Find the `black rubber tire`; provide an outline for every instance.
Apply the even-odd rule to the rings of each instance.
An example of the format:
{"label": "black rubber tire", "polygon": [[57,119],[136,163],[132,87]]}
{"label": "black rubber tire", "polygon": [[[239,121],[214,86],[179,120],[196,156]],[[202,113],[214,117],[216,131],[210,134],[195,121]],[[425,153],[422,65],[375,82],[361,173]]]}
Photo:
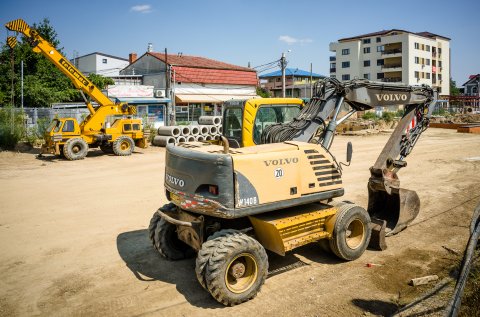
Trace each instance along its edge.
{"label": "black rubber tire", "polygon": [[118,156],[127,156],[132,154],[134,150],[135,146],[133,139],[127,136],[120,136],[114,141],[112,145],[113,153]]}
{"label": "black rubber tire", "polygon": [[227,229],[225,230],[221,230],[216,232],[207,238],[207,241],[203,243],[197,255],[195,269],[196,276],[198,281],[205,290],[208,290],[207,285],[206,287],[205,272],[206,264],[217,247],[218,240],[214,240],[221,237],[222,237],[228,234],[240,233],[239,231],[231,229]]}
{"label": "black rubber tire", "polygon": [[[155,248],[155,231],[157,227],[157,225],[161,218],[159,214],[155,212],[152,217],[149,224],[148,230],[149,234],[149,238],[152,243],[152,244]],[[177,207],[172,203],[170,203],[163,205],[160,209],[160,210],[173,212]]]}
{"label": "black rubber tire", "polygon": [[[364,253],[369,243],[371,235],[370,217],[367,211],[361,207],[354,204],[344,204],[339,207],[337,214],[332,237],[329,241],[330,247],[333,253],[341,259],[349,261],[357,259]],[[352,230],[348,230],[350,226],[354,226]],[[351,246],[350,247],[347,239],[351,239],[350,241]]]}
{"label": "black rubber tire", "polygon": [[110,144],[103,144],[99,146],[102,152],[106,154],[113,154],[113,146]]}
{"label": "black rubber tire", "polygon": [[330,246],[329,240],[325,238],[318,241],[320,248],[325,252],[331,254],[332,252],[332,250]]}
{"label": "black rubber tire", "polygon": [[[268,259],[264,248],[259,242],[243,233],[236,232],[227,234],[211,240],[217,245],[215,250],[211,255],[206,266],[205,275],[206,284],[211,295],[219,302],[227,306],[232,306],[249,300],[255,297],[260,290],[265,281],[268,271]],[[226,273],[231,264],[242,262],[237,259],[243,259],[246,258],[244,268],[244,270],[247,274],[245,278],[247,284],[244,290],[232,291],[233,286],[237,283],[229,283],[228,279],[232,276]],[[249,270],[253,270],[255,275],[249,274]],[[244,284],[245,280],[238,282]],[[226,285],[230,284],[230,288]]]}
{"label": "black rubber tire", "polygon": [[63,147],[63,153],[66,159],[71,160],[80,160],[85,158],[88,152],[89,147],[85,140],[81,138],[74,138],[67,140]]}
{"label": "black rubber tire", "polygon": [[157,221],[157,225],[155,229],[153,238],[155,247],[160,254],[167,259],[172,260],[180,260],[194,256],[195,252],[191,247],[179,239],[177,235],[177,231],[176,225],[170,223],[161,218]]}

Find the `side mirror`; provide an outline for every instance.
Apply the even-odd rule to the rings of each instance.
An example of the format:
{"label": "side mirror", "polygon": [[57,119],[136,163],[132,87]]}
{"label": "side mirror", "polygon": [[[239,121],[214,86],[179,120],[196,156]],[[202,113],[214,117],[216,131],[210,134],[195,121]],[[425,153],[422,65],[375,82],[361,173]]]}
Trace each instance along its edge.
{"label": "side mirror", "polygon": [[353,149],[352,143],[350,142],[347,143],[347,147],[346,160],[349,165],[352,159]]}

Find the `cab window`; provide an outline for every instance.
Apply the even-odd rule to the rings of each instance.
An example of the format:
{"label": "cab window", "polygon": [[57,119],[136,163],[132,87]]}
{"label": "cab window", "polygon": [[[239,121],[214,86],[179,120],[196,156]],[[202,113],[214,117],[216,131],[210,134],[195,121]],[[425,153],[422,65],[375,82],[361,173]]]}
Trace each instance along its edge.
{"label": "cab window", "polygon": [[66,120],[63,126],[62,131],[63,132],[74,132],[74,124],[73,120]]}
{"label": "cab window", "polygon": [[53,120],[50,124],[47,129],[48,132],[52,132],[52,131],[56,126],[58,122],[58,120]]}
{"label": "cab window", "polygon": [[242,135],[242,108],[230,108],[225,110],[224,117],[224,123],[223,127],[224,131],[224,135],[228,138],[233,138],[241,141]]}
{"label": "cab window", "polygon": [[137,131],[140,130],[140,124],[133,124],[133,130]]}
{"label": "cab window", "polygon": [[55,132],[59,132],[62,125],[62,121],[57,121],[53,131]]}
{"label": "cab window", "polygon": [[132,125],[130,124],[124,124],[124,131],[131,131],[132,129]]}
{"label": "cab window", "polygon": [[298,115],[300,111],[300,107],[297,105],[269,105],[265,106],[261,106],[257,112],[254,123],[253,132],[253,139],[256,144],[261,144],[261,135],[263,131],[267,126],[278,123],[287,123],[291,121]]}

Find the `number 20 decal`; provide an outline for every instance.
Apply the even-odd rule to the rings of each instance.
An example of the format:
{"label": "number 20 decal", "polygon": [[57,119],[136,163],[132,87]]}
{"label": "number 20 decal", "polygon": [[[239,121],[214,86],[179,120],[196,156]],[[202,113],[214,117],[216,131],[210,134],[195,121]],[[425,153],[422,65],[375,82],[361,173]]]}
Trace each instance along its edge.
{"label": "number 20 decal", "polygon": [[278,168],[274,170],[274,174],[275,178],[280,178],[284,176],[284,172],[282,168]]}

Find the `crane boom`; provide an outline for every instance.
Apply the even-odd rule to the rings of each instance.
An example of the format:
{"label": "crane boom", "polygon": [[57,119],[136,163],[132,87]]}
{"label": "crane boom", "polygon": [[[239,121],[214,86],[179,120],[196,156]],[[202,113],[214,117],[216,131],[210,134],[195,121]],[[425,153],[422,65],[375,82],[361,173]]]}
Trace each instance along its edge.
{"label": "crane boom", "polygon": [[[33,29],[22,19],[17,19],[5,24],[6,28],[11,31],[22,33],[30,44],[34,52],[40,53],[48,59],[64,74],[71,80],[75,87],[92,98],[96,102],[101,106],[113,105],[112,101],[99,90],[92,82],[52,45],[41,36],[37,31]],[[87,107],[92,115],[95,113],[95,110],[89,102],[87,102]]]}

